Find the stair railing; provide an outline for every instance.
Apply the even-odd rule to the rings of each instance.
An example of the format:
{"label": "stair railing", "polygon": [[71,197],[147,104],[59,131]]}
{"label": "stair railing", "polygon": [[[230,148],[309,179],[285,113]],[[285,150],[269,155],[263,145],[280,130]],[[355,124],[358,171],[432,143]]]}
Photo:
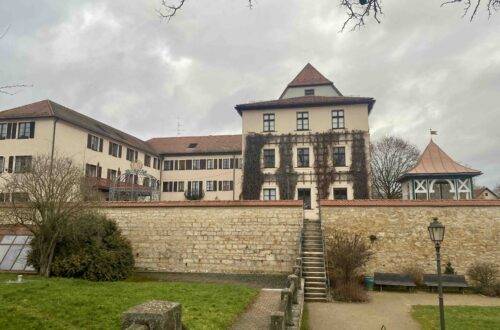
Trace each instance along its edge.
{"label": "stair railing", "polygon": [[330,279],[328,273],[328,254],[326,246],[325,228],[321,217],[321,209],[319,209],[319,218],[321,229],[322,240],[324,260],[323,259],[326,278],[326,289],[327,297],[329,297],[330,285]]}

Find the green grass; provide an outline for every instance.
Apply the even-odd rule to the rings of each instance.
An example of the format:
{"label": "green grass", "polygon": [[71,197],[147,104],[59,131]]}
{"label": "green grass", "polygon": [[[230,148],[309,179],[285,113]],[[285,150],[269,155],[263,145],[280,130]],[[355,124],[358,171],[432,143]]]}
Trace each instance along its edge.
{"label": "green grass", "polygon": [[111,282],[92,282],[83,280],[56,278],[46,279],[38,277],[24,276],[29,282],[25,284],[5,284],[8,279],[15,279],[14,275],[0,273],[0,329],[119,329],[121,321],[121,314],[131,307],[153,299],[180,302],[182,306],[182,320],[184,325],[190,329],[224,329],[231,325],[235,318],[241,313],[257,294],[259,290],[240,285],[169,282],[135,282],[131,281]]}
{"label": "green grass", "polygon": [[[460,330],[471,330],[476,329],[487,330],[500,329],[500,307],[465,306],[450,306],[445,308],[445,324],[447,329]],[[437,306],[418,305],[412,307],[412,315],[420,324],[423,330],[434,329],[439,329],[439,310]]]}
{"label": "green grass", "polygon": [[308,309],[306,304],[304,304],[302,317],[301,326],[300,330],[309,330],[309,314]]}

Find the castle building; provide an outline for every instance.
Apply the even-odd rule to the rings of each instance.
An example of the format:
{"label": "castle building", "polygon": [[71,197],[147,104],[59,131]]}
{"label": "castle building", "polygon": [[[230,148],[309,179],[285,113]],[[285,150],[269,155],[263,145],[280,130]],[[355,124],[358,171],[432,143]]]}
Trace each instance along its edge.
{"label": "castle building", "polygon": [[402,193],[403,199],[415,200],[419,199],[430,200],[452,199],[456,200],[469,199],[474,198],[473,189],[473,177],[483,174],[481,172],[462,165],[455,161],[449,156],[431,139],[415,166],[399,178],[402,186]]}
{"label": "castle building", "polygon": [[[40,154],[70,156],[94,182],[105,200],[167,200],[171,201],[191,199],[223,200],[254,199],[270,200],[279,199],[303,199],[309,217],[318,217],[318,199],[349,199],[369,197],[369,127],[368,118],[375,102],[374,98],[344,96],[333,83],[308,63],[286,87],[277,100],[241,104],[234,106],[242,120],[242,135],[163,137],[145,141],[49,100],[41,101],[0,112],[0,175],[19,173],[28,168],[33,157]],[[2,195],[1,199],[6,200],[13,197]]]}
{"label": "castle building", "polygon": [[368,118],[375,102],[374,98],[343,96],[331,80],[326,78],[310,64],[307,64],[287,86],[278,99],[268,101],[240,104],[235,107],[242,118],[243,150],[244,161],[242,199],[304,199],[307,217],[312,218],[318,217],[318,199],[342,199],[369,198],[370,189],[368,177],[369,143],[369,125]]}

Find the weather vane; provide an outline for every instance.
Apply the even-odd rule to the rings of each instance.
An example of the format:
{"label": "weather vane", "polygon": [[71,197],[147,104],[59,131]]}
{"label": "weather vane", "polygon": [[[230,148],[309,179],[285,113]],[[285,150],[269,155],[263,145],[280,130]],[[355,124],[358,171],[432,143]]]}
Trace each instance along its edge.
{"label": "weather vane", "polygon": [[438,135],[438,134],[437,130],[433,130],[431,127],[429,130],[430,131],[431,139],[432,141],[432,136],[434,135]]}

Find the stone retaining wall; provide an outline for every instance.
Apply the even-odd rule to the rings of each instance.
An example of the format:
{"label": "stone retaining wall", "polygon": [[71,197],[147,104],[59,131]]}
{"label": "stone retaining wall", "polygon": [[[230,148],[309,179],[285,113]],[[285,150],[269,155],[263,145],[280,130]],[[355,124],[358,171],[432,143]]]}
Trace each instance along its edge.
{"label": "stone retaining wall", "polygon": [[443,265],[450,260],[452,265],[460,274],[464,274],[469,266],[476,261],[486,261],[500,265],[500,201],[378,201],[321,201],[321,215],[325,228],[325,235],[330,237],[335,230],[343,230],[350,233],[357,233],[364,237],[370,242],[369,236],[373,234],[376,238],[372,245],[375,254],[372,261],[367,265],[367,272],[381,271],[388,272],[400,272],[403,267],[413,265],[421,266],[426,272],[435,272],[435,252],[434,247],[429,238],[427,228],[432,217],[437,217],[445,226],[445,237],[442,247]]}
{"label": "stone retaining wall", "polygon": [[303,218],[302,204],[295,202],[258,202],[246,201],[226,202],[209,201],[205,202],[168,202],[151,204],[145,203],[106,203],[101,210],[111,218],[116,220],[124,233],[131,241],[136,259],[136,267],[145,270],[171,272],[229,273],[287,273],[291,271],[298,253],[299,235]]}

